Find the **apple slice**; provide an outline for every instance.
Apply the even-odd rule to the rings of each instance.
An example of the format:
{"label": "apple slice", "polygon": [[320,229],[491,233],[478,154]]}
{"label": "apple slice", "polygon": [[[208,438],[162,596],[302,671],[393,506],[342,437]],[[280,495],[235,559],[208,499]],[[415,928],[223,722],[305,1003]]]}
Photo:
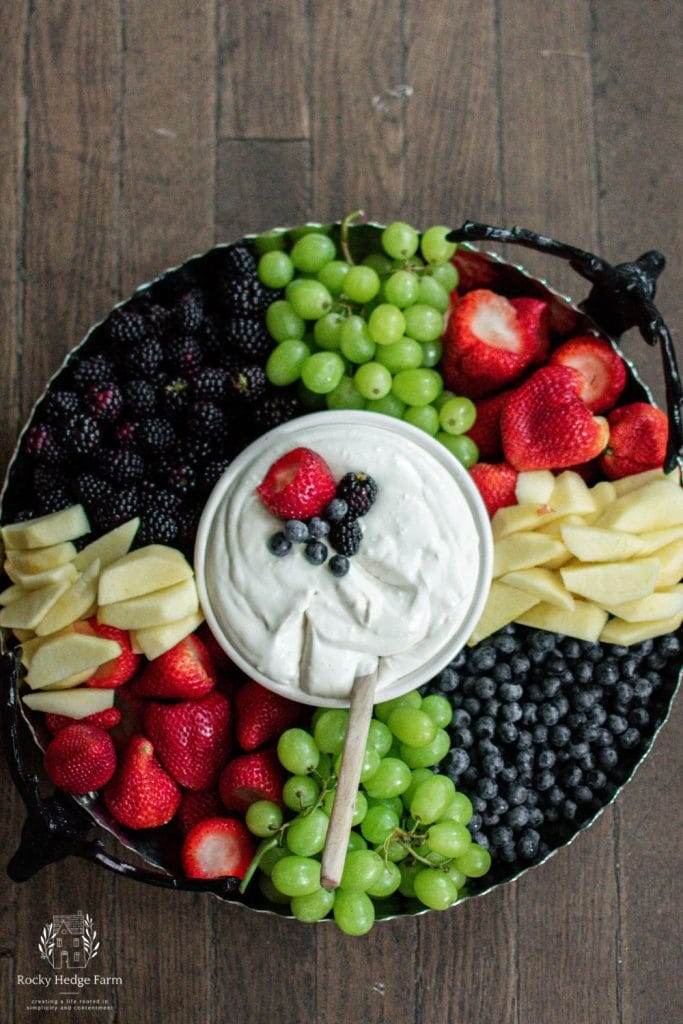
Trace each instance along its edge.
{"label": "apple slice", "polygon": [[501,540],[512,534],[520,532],[533,531],[554,520],[562,517],[563,513],[558,512],[546,505],[527,504],[523,505],[509,506],[497,511],[492,520],[492,527],[493,535],[496,540]]}
{"label": "apple slice", "polygon": [[37,574],[60,566],[73,560],[77,554],[75,546],[68,541],[48,547],[30,550],[7,550],[7,560],[11,567],[19,572]]}
{"label": "apple slice", "polygon": [[95,713],[100,712],[112,707],[114,703],[114,689],[96,689],[83,687],[79,689],[57,693],[49,693],[45,692],[25,695],[22,700],[31,710],[62,715],[76,719],[81,719]]}
{"label": "apple slice", "polygon": [[633,533],[640,533],[683,525],[683,490],[675,484],[666,480],[656,480],[636,490],[622,495],[608,507],[598,520],[596,525],[606,528],[617,529]]}
{"label": "apple slice", "polygon": [[529,593],[518,590],[498,580],[494,580],[483,612],[467,645],[472,646],[509,623],[515,620],[523,613],[537,603],[538,599]]}
{"label": "apple slice", "polygon": [[679,615],[669,619],[649,622],[630,623],[617,618],[610,620],[605,626],[599,638],[601,642],[609,643],[627,646],[677,631],[683,622],[683,618]]}
{"label": "apple slice", "polygon": [[191,578],[193,574],[192,568],[182,554],[176,549],[161,545],[149,545],[127,554],[107,566],[101,574],[98,593],[98,604],[107,605],[124,601],[156,591],[164,589]]}
{"label": "apple slice", "polygon": [[52,638],[44,637],[34,637],[36,636],[21,641],[21,654],[20,659],[23,666],[28,668],[33,656],[40,646]]}
{"label": "apple slice", "polygon": [[27,549],[42,548],[73,540],[90,532],[90,525],[82,505],[73,505],[54,513],[31,520],[12,524],[2,527],[2,538],[7,549]]}
{"label": "apple slice", "polygon": [[561,537],[568,550],[582,562],[613,562],[626,560],[641,554],[642,546],[639,539],[631,534],[589,526],[566,525],[561,527]]}
{"label": "apple slice", "polygon": [[153,626],[165,625],[171,622],[175,622],[196,612],[199,606],[194,578],[185,580],[170,587],[123,601],[99,607],[97,616],[100,623],[111,625],[121,629],[138,630]]}
{"label": "apple slice", "polygon": [[3,607],[10,605],[24,596],[25,596],[26,592],[23,588],[16,584],[12,584],[0,593],[0,606]]}
{"label": "apple slice", "polygon": [[556,478],[554,487],[548,504],[562,515],[577,514],[584,515],[594,513],[597,509],[595,499],[582,477],[578,474],[570,470],[566,470]]}
{"label": "apple slice", "polygon": [[683,577],[683,540],[679,540],[656,551],[656,559],[660,564],[660,570],[654,587],[658,590],[664,590],[674,586],[680,582]]}
{"label": "apple slice", "polygon": [[0,614],[0,626],[24,629],[35,629],[42,619],[65,591],[69,584],[65,582],[55,584],[36,590],[28,591],[22,597],[3,608]]}
{"label": "apple slice", "polygon": [[595,512],[585,515],[586,524],[590,525],[600,517],[605,509],[615,501],[618,495],[613,483],[609,481],[602,481],[590,488],[590,491],[596,506]]}
{"label": "apple slice", "polygon": [[664,474],[663,469],[659,468],[628,476],[614,481],[612,481],[618,496],[624,495],[640,488],[647,484],[657,480],[667,480],[675,484],[680,483],[680,470],[674,469],[670,474]]}
{"label": "apple slice", "polygon": [[33,638],[34,636],[34,631],[30,629],[23,629],[19,627],[14,627],[12,631],[17,640],[22,643]]}
{"label": "apple slice", "polygon": [[611,614],[628,622],[643,622],[669,619],[683,616],[683,586],[679,585],[670,590],[653,593],[644,598],[629,602],[605,606],[606,610]]}
{"label": "apple slice", "polygon": [[12,581],[27,590],[36,590],[49,585],[65,582],[69,584],[77,578],[78,572],[72,563],[66,563],[55,568],[38,573],[24,573],[14,569],[7,561],[4,567],[7,574]]}
{"label": "apple slice", "polygon": [[115,641],[92,635],[82,634],[75,632],[66,632],[50,639],[35,651],[26,677],[27,684],[34,690],[45,687],[88,669],[94,669],[103,663],[119,656],[121,652],[121,646]]}
{"label": "apple slice", "polygon": [[642,546],[641,554],[644,556],[652,554],[665,547],[679,540],[683,540],[683,525],[675,527],[643,533],[639,535],[639,539]]}
{"label": "apple slice", "polygon": [[96,670],[91,668],[65,678],[42,688],[43,691],[47,690],[52,691],[72,689],[89,680]]}
{"label": "apple slice", "polygon": [[514,570],[535,567],[558,557],[566,555],[566,550],[563,544],[559,541],[540,533],[523,532],[510,535],[494,544],[494,555],[493,576],[497,577]]}
{"label": "apple slice", "polygon": [[656,558],[629,561],[568,566],[560,570],[560,574],[567,589],[601,605],[611,603],[617,594],[622,602],[640,599],[653,592],[660,568],[660,564]]}
{"label": "apple slice", "polygon": [[199,611],[167,625],[152,627],[141,629],[134,633],[132,637],[133,641],[140,649],[139,653],[143,653],[149,660],[153,660],[173,647],[187,636],[196,630],[203,620],[203,614]]}
{"label": "apple slice", "polygon": [[60,631],[74,622],[86,616],[96,598],[98,579],[100,568],[99,559],[95,559],[59,599],[36,628],[36,633],[39,637]]}
{"label": "apple slice", "polygon": [[561,532],[564,525],[572,525],[583,526],[585,522],[584,518],[577,514],[572,514],[560,519],[556,519],[546,525],[539,527],[538,532],[555,538],[561,540],[562,535]]}
{"label": "apple slice", "polygon": [[523,625],[569,636],[590,642],[596,642],[600,636],[608,617],[604,610],[589,602],[577,600],[573,611],[571,612],[546,602],[540,603],[520,616],[517,621]]}
{"label": "apple slice", "polygon": [[77,554],[74,560],[77,569],[81,571],[98,558],[102,569],[123,556],[129,551],[140,524],[140,519],[137,517],[124,523],[90,543]]}
{"label": "apple slice", "polygon": [[515,487],[515,495],[519,505],[525,504],[548,505],[555,485],[555,478],[551,470],[537,470],[519,472]]}
{"label": "apple slice", "polygon": [[574,597],[564,587],[561,579],[557,573],[545,568],[537,567],[510,572],[501,578],[501,582],[535,596],[539,602],[544,601],[558,607],[570,611],[574,610],[575,604]]}

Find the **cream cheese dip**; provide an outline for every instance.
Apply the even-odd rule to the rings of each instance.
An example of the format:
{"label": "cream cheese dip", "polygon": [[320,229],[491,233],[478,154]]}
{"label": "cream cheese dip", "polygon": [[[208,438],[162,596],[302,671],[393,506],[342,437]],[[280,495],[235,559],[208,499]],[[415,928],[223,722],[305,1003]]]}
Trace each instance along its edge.
{"label": "cream cheese dip", "polygon": [[[202,516],[196,562],[204,608],[209,624],[228,641],[242,667],[281,691],[298,691],[303,699],[342,701],[349,696],[354,678],[378,668],[378,694],[435,659],[469,614],[473,618],[488,589],[488,566],[483,574],[481,509],[468,477],[465,488],[459,478],[464,472],[441,445],[406,424],[376,414],[327,412],[292,421],[252,445],[235,461],[217,485]],[[379,496],[363,520],[363,540],[346,576],[337,579],[326,566],[311,566],[298,544],[282,559],[272,555],[266,541],[281,525],[262,504],[255,490],[272,464],[287,451],[300,446],[311,448],[325,459],[337,480],[350,471],[365,471],[375,478]]]}

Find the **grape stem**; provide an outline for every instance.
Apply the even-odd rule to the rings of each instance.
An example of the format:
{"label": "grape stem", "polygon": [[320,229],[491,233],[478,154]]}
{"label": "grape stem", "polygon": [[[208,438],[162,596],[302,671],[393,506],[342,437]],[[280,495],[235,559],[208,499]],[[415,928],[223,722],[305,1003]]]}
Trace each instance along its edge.
{"label": "grape stem", "polygon": [[268,851],[278,845],[279,841],[279,837],[275,836],[263,845],[255,855],[250,863],[244,876],[240,884],[239,889],[240,894],[244,894],[264,855]]}
{"label": "grape stem", "polygon": [[351,254],[349,242],[349,228],[356,220],[365,216],[363,209],[348,214],[342,221],[341,226],[340,247],[342,251],[344,258],[349,265],[354,265],[354,261]]}

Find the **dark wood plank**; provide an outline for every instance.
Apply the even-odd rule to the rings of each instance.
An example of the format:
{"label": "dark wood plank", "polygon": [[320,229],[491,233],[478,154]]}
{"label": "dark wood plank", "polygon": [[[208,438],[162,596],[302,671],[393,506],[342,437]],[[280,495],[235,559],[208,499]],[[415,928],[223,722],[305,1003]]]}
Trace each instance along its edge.
{"label": "dark wood plank", "polygon": [[218,3],[218,62],[220,95],[219,118],[219,134],[225,138],[295,139],[309,137],[309,120],[307,81],[310,51],[309,28],[305,0],[274,0],[264,5],[246,0]]}

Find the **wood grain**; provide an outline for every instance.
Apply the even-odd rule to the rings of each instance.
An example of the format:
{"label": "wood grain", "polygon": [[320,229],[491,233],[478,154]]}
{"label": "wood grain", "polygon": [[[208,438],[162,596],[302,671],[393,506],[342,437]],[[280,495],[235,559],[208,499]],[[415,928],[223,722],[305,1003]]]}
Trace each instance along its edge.
{"label": "wood grain", "polygon": [[245,233],[263,230],[276,226],[288,226],[306,221],[309,217],[310,193],[310,150],[308,141],[278,142],[254,140],[218,140],[216,206],[216,231],[218,241],[232,241]]}

